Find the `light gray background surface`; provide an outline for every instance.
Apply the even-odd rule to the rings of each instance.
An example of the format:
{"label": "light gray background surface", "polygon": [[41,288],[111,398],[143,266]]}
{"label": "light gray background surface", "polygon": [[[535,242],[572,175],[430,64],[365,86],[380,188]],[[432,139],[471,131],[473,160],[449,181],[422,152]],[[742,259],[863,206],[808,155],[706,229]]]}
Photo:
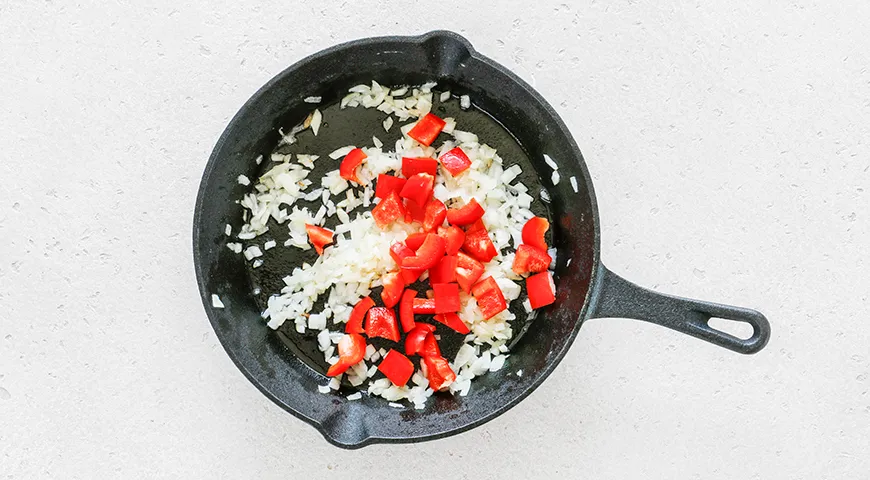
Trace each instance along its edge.
{"label": "light gray background surface", "polygon": [[[442,478],[867,479],[870,471],[870,319],[868,308],[870,216],[870,3],[858,0],[838,2],[499,2],[436,2],[411,6],[371,0],[274,4],[154,1],[84,2],[4,0],[0,7],[0,339],[0,478],[317,478],[330,473],[346,478],[388,478],[420,472]],[[200,304],[191,261],[191,217],[199,178],[212,146],[233,114],[256,89],[289,64],[335,43],[372,35],[421,33],[436,28],[452,29],[533,84],[565,118],[586,157],[597,189],[602,223],[602,258],[615,272],[661,291],[757,308],[770,318],[774,333],[768,348],[755,356],[741,356],[653,325],[627,320],[590,320],[556,373],[532,396],[493,422],[459,436],[424,444],[380,446],[349,452],[330,447],[315,430],[273,405],[240,374],[218,344]]]}

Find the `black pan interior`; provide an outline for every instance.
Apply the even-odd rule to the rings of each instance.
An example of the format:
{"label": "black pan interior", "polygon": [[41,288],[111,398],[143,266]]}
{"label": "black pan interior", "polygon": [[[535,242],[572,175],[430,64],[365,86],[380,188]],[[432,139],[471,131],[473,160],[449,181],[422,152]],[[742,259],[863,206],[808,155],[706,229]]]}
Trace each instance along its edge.
{"label": "black pan interior", "polygon": [[[566,128],[550,106],[526,84],[506,70],[472,50],[465,40],[451,33],[437,32],[419,37],[393,37],[362,40],[321,52],[287,69],[259,90],[234,118],[219,141],[204,174],[194,219],[194,253],[198,280],[209,317],[222,344],[245,375],[268,397],[295,415],[318,427],[328,440],[340,446],[354,448],[373,442],[401,442],[428,439],[456,433],[495,417],[526,396],[551,372],[577,334],[598,259],[597,212],[591,185],[582,157]],[[437,79],[440,89],[472,96],[475,108],[462,112],[455,101],[435,105],[435,114],[457,117],[458,128],[478,133],[482,141],[496,148],[507,163],[519,162],[524,169],[523,180],[537,199],[533,206],[552,220],[552,241],[559,251],[556,270],[557,300],[530,324],[521,319],[514,328],[529,326],[503,370],[475,379],[468,397],[435,396],[424,410],[391,408],[382,399],[365,397],[359,401],[347,401],[343,395],[320,395],[316,386],[324,384],[322,353],[293,331],[275,334],[260,317],[267,295],[280,289],[282,277],[302,260],[312,261],[314,253],[279,247],[268,252],[263,268],[251,269],[242,256],[229,252],[223,229],[228,222],[237,232],[242,223],[242,208],[234,202],[248,190],[235,181],[240,173],[254,179],[269,165],[269,156],[279,141],[278,128],[288,129],[302,120],[313,107],[302,100],[309,96],[323,96],[325,122],[317,138],[306,131],[292,148],[298,152],[320,155],[320,169],[335,169],[326,155],[336,148],[350,144],[371,145],[371,135],[377,135],[389,150],[399,134],[395,125],[389,134],[381,128],[382,112],[361,108],[338,110],[334,103],[353,85],[373,80],[386,85],[418,84]],[[558,162],[563,180],[556,186],[550,185],[550,170],[542,159],[545,152]],[[210,294],[217,293],[226,305],[225,309],[212,309]],[[553,201],[546,207],[536,192],[545,187]],[[280,245],[287,227],[271,228]],[[444,355],[454,354],[459,338],[454,338]],[[567,178],[575,176],[579,191],[575,193]],[[454,335],[441,329],[442,339]],[[256,239],[261,245],[271,234]],[[262,166],[253,160],[263,154]],[[314,171],[310,178],[319,178],[321,171]]]}

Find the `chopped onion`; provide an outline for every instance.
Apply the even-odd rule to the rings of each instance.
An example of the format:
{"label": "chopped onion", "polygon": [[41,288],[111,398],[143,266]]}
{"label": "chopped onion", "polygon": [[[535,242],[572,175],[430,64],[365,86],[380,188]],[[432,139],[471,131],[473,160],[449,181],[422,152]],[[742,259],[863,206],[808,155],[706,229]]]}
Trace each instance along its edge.
{"label": "chopped onion", "polygon": [[310,103],[317,104],[321,102],[322,98],[323,97],[317,96],[309,96],[304,99],[305,104],[306,103]]}
{"label": "chopped onion", "polygon": [[225,308],[225,306],[221,300],[218,295],[214,294],[211,295],[212,306],[215,308]]}
{"label": "chopped onion", "polygon": [[250,180],[247,176],[243,175],[239,175],[237,178],[238,183],[241,185],[246,186],[250,185],[251,181]]}

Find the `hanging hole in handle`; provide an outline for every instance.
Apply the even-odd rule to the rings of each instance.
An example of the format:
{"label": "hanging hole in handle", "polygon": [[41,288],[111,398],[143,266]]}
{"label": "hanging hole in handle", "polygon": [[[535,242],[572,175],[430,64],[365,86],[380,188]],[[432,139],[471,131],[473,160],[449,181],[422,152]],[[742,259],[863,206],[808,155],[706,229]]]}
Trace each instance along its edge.
{"label": "hanging hole in handle", "polygon": [[710,317],[707,322],[708,326],[716,330],[726,333],[742,340],[747,340],[752,337],[754,330],[751,324],[744,321],[732,320],[716,317]]}

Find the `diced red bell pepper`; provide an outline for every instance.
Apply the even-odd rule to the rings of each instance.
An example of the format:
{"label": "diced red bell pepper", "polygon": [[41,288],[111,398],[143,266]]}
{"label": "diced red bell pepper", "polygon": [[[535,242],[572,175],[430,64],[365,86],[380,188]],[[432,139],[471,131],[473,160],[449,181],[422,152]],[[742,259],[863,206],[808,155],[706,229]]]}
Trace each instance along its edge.
{"label": "diced red bell pepper", "polygon": [[445,239],[445,248],[447,255],[456,255],[462,246],[465,238],[465,233],[461,228],[454,226],[449,226],[447,227],[439,227],[437,230],[437,234]]}
{"label": "diced red bell pepper", "polygon": [[408,247],[415,251],[420,248],[424,241],[428,233],[424,232],[417,233],[411,234],[406,238],[405,243]]}
{"label": "diced red bell pepper", "polygon": [[447,389],[456,379],[456,374],[452,370],[447,360],[441,357],[424,357],[423,361],[426,367],[426,371],[429,382],[429,387],[437,391]]}
{"label": "diced red bell pepper", "polygon": [[538,217],[533,217],[527,221],[522,230],[522,239],[523,243],[536,247],[545,251],[548,249],[545,239],[545,234],[549,227],[549,222],[546,218]]}
{"label": "diced red bell pepper", "polygon": [[368,318],[366,324],[366,335],[370,338],[379,337],[398,342],[400,338],[398,323],[394,311],[391,309],[383,307],[373,307],[368,312]]}
{"label": "diced red bell pepper", "polygon": [[447,255],[442,258],[439,263],[429,270],[429,280],[431,284],[451,283],[456,281],[456,271],[458,258],[454,255]]}
{"label": "diced red bell pepper", "polygon": [[399,318],[403,332],[407,333],[408,332],[415,328],[415,324],[413,308],[413,302],[417,294],[416,290],[406,289],[403,294],[400,303],[399,314]]}
{"label": "diced red bell pepper", "polygon": [[426,314],[430,315],[435,313],[435,300],[426,298],[414,298],[412,307],[414,314]]}
{"label": "diced red bell pepper", "polygon": [[360,362],[364,358],[366,347],[365,339],[360,335],[351,333],[343,335],[338,344],[339,360],[327,370],[327,376],[332,377],[342,374],[350,367]]}
{"label": "diced red bell pepper", "polygon": [[361,148],[353,148],[344,158],[341,163],[339,168],[340,176],[346,180],[361,184],[361,182],[357,176],[356,171],[359,166],[367,156]]}
{"label": "diced red bell pepper", "polygon": [[555,300],[555,285],[551,273],[547,271],[531,276],[526,279],[527,294],[532,308],[535,309],[552,304]]}
{"label": "diced red bell pepper", "polygon": [[307,224],[306,223],[305,228],[309,238],[309,242],[313,245],[318,255],[322,255],[326,245],[331,244],[333,241],[334,232],[318,226]]}
{"label": "diced red bell pepper", "polygon": [[446,124],[445,121],[431,113],[427,113],[424,117],[420,118],[414,127],[408,132],[408,136],[422,144],[428,146],[434,141],[443,129]]}
{"label": "diced red bell pepper", "polygon": [[426,203],[424,214],[424,219],[422,223],[422,227],[425,232],[431,232],[442,226],[443,223],[448,211],[444,203],[437,199],[433,198]]}
{"label": "diced red bell pepper", "polygon": [[378,370],[382,372],[392,383],[400,387],[405,385],[414,373],[414,364],[403,354],[395,350],[391,349],[386,355],[378,367]]}
{"label": "diced red bell pepper", "polygon": [[471,256],[484,263],[491,261],[498,253],[482,221],[478,220],[467,229],[462,249]]}
{"label": "diced red bell pepper", "polygon": [[490,276],[474,285],[472,289],[472,294],[475,298],[478,306],[485,320],[486,320],[505,310],[507,306],[502,292],[494,278]]}
{"label": "diced red bell pepper", "polygon": [[401,299],[405,284],[399,273],[395,272],[391,272],[382,276],[381,281],[382,279],[383,288],[381,294],[381,300],[387,308],[393,308]]}
{"label": "diced red bell pepper", "polygon": [[433,333],[429,333],[425,338],[422,349],[418,353],[423,357],[427,357],[432,356],[441,357],[441,351],[436,338]]}
{"label": "diced red bell pepper", "polygon": [[401,171],[403,176],[407,178],[419,173],[426,173],[435,176],[437,172],[438,163],[437,159],[425,157],[418,158],[402,157],[402,166]]}
{"label": "diced red bell pepper", "polygon": [[363,322],[367,312],[376,304],[370,297],[366,297],[357,302],[357,303],[353,308],[345,328],[346,333],[351,333],[360,334],[365,333],[363,326]]}
{"label": "diced red bell pepper", "polygon": [[459,286],[455,283],[433,283],[432,287],[433,287],[435,303],[435,308],[436,314],[450,313],[459,311],[460,307],[459,290]]}
{"label": "diced red bell pepper", "polygon": [[416,221],[422,224],[425,219],[425,206],[420,206],[414,201],[406,199],[404,200],[405,212],[405,222],[409,224]]}
{"label": "diced red bell pepper", "polygon": [[425,208],[426,203],[432,198],[435,176],[425,173],[418,173],[409,178],[399,194],[402,198],[406,198]]}
{"label": "diced red bell pepper", "polygon": [[414,270],[426,270],[437,264],[444,255],[445,251],[445,243],[443,239],[436,234],[429,233],[421,246],[416,251],[414,257],[407,257],[402,260],[402,267]]}
{"label": "diced red bell pepper", "polygon": [[473,223],[480,219],[485,212],[482,206],[473,197],[466,205],[458,209],[454,209],[452,208],[447,211],[447,220],[452,225],[465,226]]}
{"label": "diced red bell pepper", "polygon": [[388,196],[390,192],[394,192],[399,193],[406,183],[406,179],[384,174],[379,174],[377,180],[375,190],[375,197],[384,199]]}
{"label": "diced red bell pepper", "polygon": [[424,349],[425,340],[435,329],[434,325],[423,323],[418,323],[413,330],[407,333],[405,341],[405,355],[414,355]]}
{"label": "diced red bell pepper", "polygon": [[405,213],[403,204],[396,192],[391,192],[386,198],[381,200],[376,207],[372,210],[372,214],[376,223],[382,230],[395,221],[404,217]]}
{"label": "diced red bell pepper", "polygon": [[473,258],[459,251],[457,255],[456,277],[456,281],[465,292],[471,293],[472,288],[485,271],[484,265]]}
{"label": "diced red bell pepper", "polygon": [[460,147],[456,147],[444,153],[439,158],[442,166],[454,176],[458,175],[470,167],[472,162]]}
{"label": "diced red bell pepper", "polygon": [[[404,244],[400,242],[398,242],[391,245],[390,252],[391,257],[395,260],[397,266],[401,267],[402,259],[406,257],[414,256],[415,252]],[[422,272],[400,268],[400,276],[404,282],[405,285],[409,285],[418,280]]]}
{"label": "diced red bell pepper", "polygon": [[516,252],[512,267],[513,273],[519,274],[541,272],[547,270],[552,260],[550,256],[546,251],[528,244],[521,244]]}
{"label": "diced red bell pepper", "polygon": [[469,327],[462,321],[458,314],[454,312],[439,314],[434,315],[434,319],[457,332],[461,334],[468,334],[470,331]]}

